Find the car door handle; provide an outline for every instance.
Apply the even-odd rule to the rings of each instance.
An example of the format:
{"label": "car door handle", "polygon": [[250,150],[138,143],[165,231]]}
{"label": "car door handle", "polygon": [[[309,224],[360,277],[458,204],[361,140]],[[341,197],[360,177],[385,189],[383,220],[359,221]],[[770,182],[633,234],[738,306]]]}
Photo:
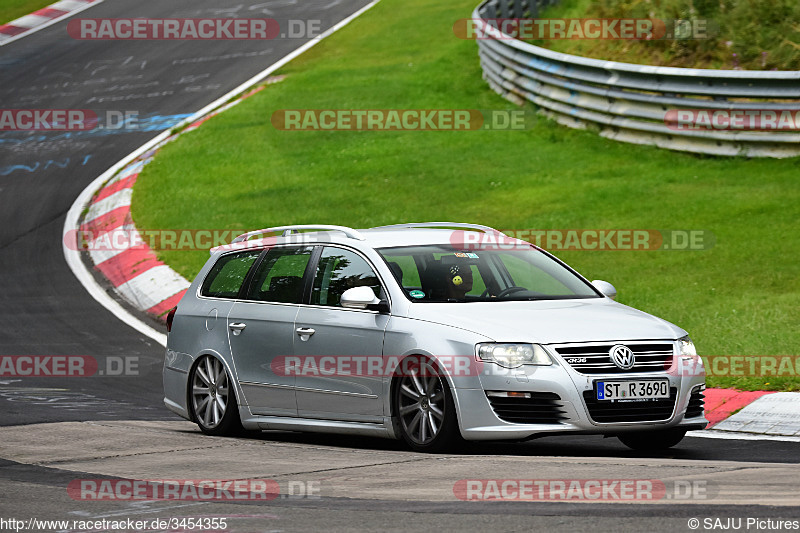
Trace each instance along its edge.
{"label": "car door handle", "polygon": [[234,335],[238,335],[245,329],[246,325],[245,323],[229,323],[229,328],[233,334]]}
{"label": "car door handle", "polygon": [[300,336],[302,341],[308,340],[315,332],[315,330],[311,328],[305,328],[301,327],[296,329],[296,333]]}

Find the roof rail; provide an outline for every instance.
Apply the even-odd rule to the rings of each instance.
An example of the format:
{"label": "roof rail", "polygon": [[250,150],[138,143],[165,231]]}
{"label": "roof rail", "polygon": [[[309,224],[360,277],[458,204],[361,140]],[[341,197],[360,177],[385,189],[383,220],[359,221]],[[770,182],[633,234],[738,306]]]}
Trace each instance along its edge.
{"label": "roof rail", "polygon": [[455,228],[475,230],[479,230],[485,233],[503,233],[498,230],[484,225],[465,223],[443,222],[427,222],[423,223],[410,223],[379,226],[370,229],[416,228]]}
{"label": "roof rail", "polygon": [[344,233],[347,237],[358,240],[365,240],[364,236],[356,230],[348,227],[333,225],[291,225],[266,228],[245,233],[238,236],[232,241],[232,244],[247,241],[251,236],[267,233],[274,233],[281,232],[282,236],[286,236],[295,233],[300,230],[338,231]]}

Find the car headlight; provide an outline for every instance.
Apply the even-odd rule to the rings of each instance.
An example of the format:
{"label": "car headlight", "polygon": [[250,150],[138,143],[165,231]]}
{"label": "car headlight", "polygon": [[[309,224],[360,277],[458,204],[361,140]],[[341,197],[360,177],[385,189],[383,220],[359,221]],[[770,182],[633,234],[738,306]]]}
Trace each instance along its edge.
{"label": "car headlight", "polygon": [[672,368],[679,375],[687,377],[705,376],[705,367],[702,358],[698,356],[696,348],[689,336],[686,336],[677,340],[678,348],[676,360]]}
{"label": "car headlight", "polygon": [[689,336],[685,336],[677,341],[679,350],[679,355],[683,356],[687,356],[695,358],[698,356],[695,346]]}
{"label": "car headlight", "polygon": [[500,343],[482,343],[477,345],[477,355],[480,360],[488,362],[493,362],[506,368],[515,368],[524,365],[552,365],[552,360],[544,349],[536,344]]}

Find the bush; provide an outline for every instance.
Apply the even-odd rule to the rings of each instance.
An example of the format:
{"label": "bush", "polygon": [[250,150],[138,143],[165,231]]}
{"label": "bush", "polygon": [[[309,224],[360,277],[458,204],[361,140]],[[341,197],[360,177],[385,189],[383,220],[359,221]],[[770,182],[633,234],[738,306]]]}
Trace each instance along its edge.
{"label": "bush", "polygon": [[595,2],[587,0],[567,0],[547,10],[540,16],[551,18],[567,17],[586,18],[653,18],[667,21],[677,19],[705,19],[711,21],[708,39],[678,39],[647,41],[613,40],[566,40],[530,41],[535,44],[563,52],[597,58],[627,62],[679,67],[756,70],[800,70],[800,2],[792,0],[602,0]]}

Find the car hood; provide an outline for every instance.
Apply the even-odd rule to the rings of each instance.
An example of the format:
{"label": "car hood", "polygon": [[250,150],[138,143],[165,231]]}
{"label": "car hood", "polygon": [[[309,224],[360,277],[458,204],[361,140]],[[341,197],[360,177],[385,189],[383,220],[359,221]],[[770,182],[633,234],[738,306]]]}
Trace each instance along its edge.
{"label": "car hood", "polygon": [[664,339],[674,339],[687,335],[684,330],[664,320],[606,298],[565,300],[451,303],[415,303],[409,306],[408,317],[456,327],[474,332],[500,342],[531,342],[545,344],[576,342],[593,342]]}

